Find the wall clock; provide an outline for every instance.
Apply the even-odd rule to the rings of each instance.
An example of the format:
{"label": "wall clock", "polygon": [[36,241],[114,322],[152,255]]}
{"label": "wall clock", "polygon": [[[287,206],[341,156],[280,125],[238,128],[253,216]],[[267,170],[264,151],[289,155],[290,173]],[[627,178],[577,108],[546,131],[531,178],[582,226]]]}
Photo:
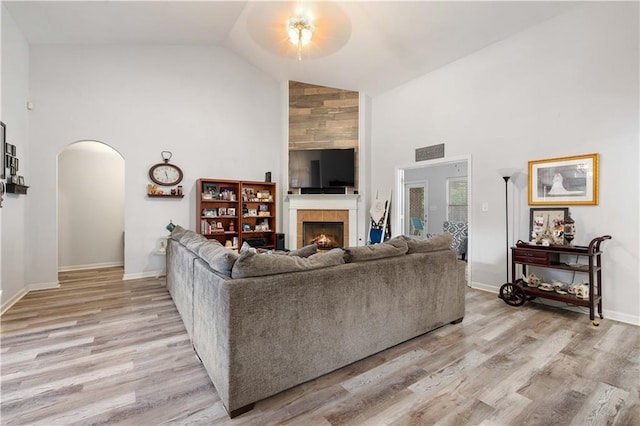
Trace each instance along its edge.
{"label": "wall clock", "polygon": [[158,185],[167,186],[171,186],[176,185],[182,181],[183,177],[183,172],[177,165],[169,163],[172,153],[168,151],[162,151],[161,154],[164,162],[153,165],[149,170],[149,176],[152,181]]}

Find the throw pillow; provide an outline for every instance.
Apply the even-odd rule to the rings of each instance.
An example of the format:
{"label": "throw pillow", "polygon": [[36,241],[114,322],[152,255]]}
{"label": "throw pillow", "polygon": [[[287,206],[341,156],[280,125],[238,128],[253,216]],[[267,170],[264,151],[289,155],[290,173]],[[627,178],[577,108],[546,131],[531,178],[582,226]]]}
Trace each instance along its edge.
{"label": "throw pillow", "polygon": [[451,249],[452,238],[451,234],[445,233],[446,234],[437,235],[426,239],[407,236],[400,236],[406,241],[408,248],[408,254],[413,253],[421,253]]}
{"label": "throw pillow", "polygon": [[317,244],[312,244],[303,247],[299,249],[288,251],[289,252],[283,251],[273,251],[272,254],[286,255],[291,256],[304,257],[306,258],[318,252],[318,248]]}
{"label": "throw pillow", "polygon": [[234,250],[224,247],[216,240],[212,240],[200,246],[197,254],[215,271],[226,276],[231,276],[232,268],[239,256]]}
{"label": "throw pillow", "polygon": [[407,242],[403,238],[395,237],[382,243],[371,245],[355,247],[350,247],[345,250],[347,263],[351,263],[374,260],[385,258],[398,256],[406,254],[408,250]]}
{"label": "throw pillow", "polygon": [[187,231],[186,229],[179,225],[178,224],[170,234],[170,238],[174,240],[179,241],[180,239]]}
{"label": "throw pillow", "polygon": [[313,254],[307,258],[296,256],[277,256],[261,255],[255,252],[249,250],[241,253],[233,266],[231,273],[231,278],[244,278],[271,275],[284,273],[317,269],[342,264],[344,263],[344,255],[343,250],[338,248],[326,252]]}

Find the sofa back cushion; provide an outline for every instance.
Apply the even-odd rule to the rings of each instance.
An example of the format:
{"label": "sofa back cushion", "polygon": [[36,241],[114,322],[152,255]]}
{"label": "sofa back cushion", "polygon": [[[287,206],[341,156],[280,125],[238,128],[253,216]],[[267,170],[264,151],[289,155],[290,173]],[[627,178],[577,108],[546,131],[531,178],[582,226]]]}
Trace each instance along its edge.
{"label": "sofa back cushion", "polygon": [[398,256],[406,254],[408,250],[407,242],[402,237],[395,237],[383,243],[365,246],[351,247],[345,249],[345,259],[347,263],[353,263],[380,259],[385,258]]}
{"label": "sofa back cushion", "polygon": [[406,241],[408,248],[408,254],[415,253],[423,253],[442,250],[447,250],[451,248],[452,240],[453,238],[451,234],[446,233],[427,238],[423,238],[407,236],[400,236]]}
{"label": "sofa back cushion", "polygon": [[237,260],[239,256],[234,250],[223,246],[216,240],[210,240],[200,246],[197,253],[213,270],[224,276],[231,276],[231,272],[234,264]]}
{"label": "sofa back cushion", "polygon": [[182,237],[187,231],[188,230],[179,225],[177,225],[170,234],[170,238],[179,242]]}
{"label": "sofa back cushion", "polygon": [[233,265],[231,273],[231,278],[244,278],[271,275],[290,272],[302,271],[321,268],[338,265],[344,263],[344,253],[342,249],[337,248],[329,251],[313,254],[308,257],[292,256],[286,256],[267,254],[260,254],[253,250],[241,251],[238,259]]}

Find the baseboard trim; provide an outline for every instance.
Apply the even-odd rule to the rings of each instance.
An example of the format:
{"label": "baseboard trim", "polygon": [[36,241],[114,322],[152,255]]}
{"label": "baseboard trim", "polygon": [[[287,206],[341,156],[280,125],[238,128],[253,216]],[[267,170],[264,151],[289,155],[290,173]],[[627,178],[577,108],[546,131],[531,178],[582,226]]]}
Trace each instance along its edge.
{"label": "baseboard trim", "polygon": [[149,278],[151,277],[158,278],[162,276],[165,276],[166,272],[163,270],[155,270],[151,271],[147,271],[136,273],[124,274],[123,277],[123,281],[129,280]]}
{"label": "baseboard trim", "polygon": [[65,272],[82,270],[95,269],[114,267],[123,267],[125,262],[106,262],[104,263],[88,264],[84,265],[64,266],[58,268],[58,272]]}
{"label": "baseboard trim", "polygon": [[[640,326],[640,317],[614,311],[603,309],[603,313],[604,319],[608,319],[633,325]],[[545,299],[539,302],[534,301],[534,303],[538,303],[557,308],[560,308],[589,315],[589,309],[586,307],[578,307],[566,305],[562,302],[557,302]],[[470,287],[479,290],[486,291],[491,293],[498,294],[500,287],[476,282],[471,282]],[[596,319],[600,319],[599,318],[596,313]]]}
{"label": "baseboard trim", "polygon": [[0,312],[0,315],[2,315],[16,303],[25,296],[28,292],[29,291],[25,288],[24,288],[13,297],[2,305]]}
{"label": "baseboard trim", "polygon": [[56,282],[30,284],[27,286],[28,292],[33,291],[52,289],[55,289],[60,287],[60,285],[59,281],[54,281]]}
{"label": "baseboard trim", "polygon": [[475,282],[471,282],[469,286],[474,289],[485,291],[496,294],[500,293],[499,292],[500,286],[491,285],[482,283]]}

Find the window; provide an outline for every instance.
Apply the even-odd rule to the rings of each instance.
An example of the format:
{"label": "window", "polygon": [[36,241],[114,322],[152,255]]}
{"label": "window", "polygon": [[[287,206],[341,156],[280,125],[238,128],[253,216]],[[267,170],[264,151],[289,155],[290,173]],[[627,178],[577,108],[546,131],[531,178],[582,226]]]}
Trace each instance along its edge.
{"label": "window", "polygon": [[467,178],[447,178],[447,206],[448,204],[447,219],[450,221],[454,221],[467,222],[468,203],[467,196]]}

